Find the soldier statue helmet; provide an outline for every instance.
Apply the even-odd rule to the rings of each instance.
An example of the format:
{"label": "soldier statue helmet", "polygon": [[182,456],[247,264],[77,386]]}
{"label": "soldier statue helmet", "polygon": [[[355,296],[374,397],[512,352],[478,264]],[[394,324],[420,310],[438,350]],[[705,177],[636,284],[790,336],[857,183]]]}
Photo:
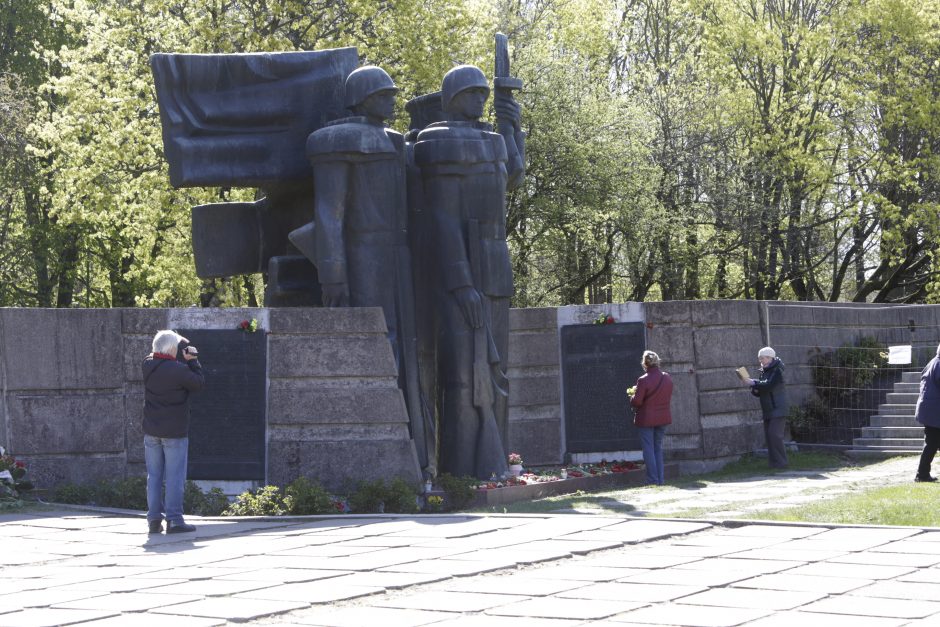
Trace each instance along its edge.
{"label": "soldier statue helmet", "polygon": [[350,73],[345,82],[345,97],[344,104],[347,109],[351,109],[361,104],[371,95],[385,91],[398,91],[397,87],[387,72],[376,66],[363,66]]}
{"label": "soldier statue helmet", "polygon": [[441,97],[443,110],[448,110],[450,104],[454,97],[461,92],[473,88],[481,88],[486,89],[489,93],[489,86],[486,77],[480,69],[471,65],[461,65],[453,68],[445,74],[442,83],[442,92]]}

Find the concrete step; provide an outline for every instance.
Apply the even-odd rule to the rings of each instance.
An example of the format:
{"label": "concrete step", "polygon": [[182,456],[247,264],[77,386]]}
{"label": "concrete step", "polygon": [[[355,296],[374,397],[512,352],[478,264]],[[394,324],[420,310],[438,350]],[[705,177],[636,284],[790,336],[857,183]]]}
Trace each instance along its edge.
{"label": "concrete step", "polygon": [[897,449],[923,449],[923,438],[853,438],[853,448]]}
{"label": "concrete step", "polygon": [[886,403],[878,405],[878,415],[909,415],[913,416],[915,412],[916,404],[908,404]]}
{"label": "concrete step", "polygon": [[897,426],[893,427],[872,427],[862,428],[862,438],[867,439],[910,439],[922,437],[923,433],[922,427],[908,426]]}
{"label": "concrete step", "polygon": [[886,394],[886,404],[907,404],[916,405],[916,403],[920,392],[908,393],[891,392]]}
{"label": "concrete step", "polygon": [[913,371],[911,372],[903,372],[901,382],[904,383],[919,383],[921,379],[921,371]]}
{"label": "concrete step", "polygon": [[918,381],[918,383],[895,383],[893,387],[894,392],[903,393],[912,393],[919,394],[919,390],[920,386]]}
{"label": "concrete step", "polygon": [[912,413],[909,415],[875,415],[870,417],[870,427],[915,427],[922,428],[916,421]]}

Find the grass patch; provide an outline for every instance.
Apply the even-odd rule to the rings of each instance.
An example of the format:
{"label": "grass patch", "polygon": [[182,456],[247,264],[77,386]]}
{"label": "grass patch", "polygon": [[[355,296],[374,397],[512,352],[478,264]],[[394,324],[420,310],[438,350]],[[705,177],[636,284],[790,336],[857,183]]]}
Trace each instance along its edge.
{"label": "grass patch", "polygon": [[820,501],[808,505],[751,514],[745,517],[751,519],[804,522],[909,526],[940,527],[940,486],[929,484],[907,484],[873,489],[854,494],[833,496],[820,495]]}

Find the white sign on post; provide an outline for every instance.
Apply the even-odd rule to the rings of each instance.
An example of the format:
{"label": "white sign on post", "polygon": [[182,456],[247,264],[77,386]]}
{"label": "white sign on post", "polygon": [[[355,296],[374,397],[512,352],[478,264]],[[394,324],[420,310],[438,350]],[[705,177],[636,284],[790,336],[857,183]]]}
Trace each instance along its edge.
{"label": "white sign on post", "polygon": [[912,349],[911,345],[902,345],[898,346],[888,346],[888,364],[911,364],[912,358]]}

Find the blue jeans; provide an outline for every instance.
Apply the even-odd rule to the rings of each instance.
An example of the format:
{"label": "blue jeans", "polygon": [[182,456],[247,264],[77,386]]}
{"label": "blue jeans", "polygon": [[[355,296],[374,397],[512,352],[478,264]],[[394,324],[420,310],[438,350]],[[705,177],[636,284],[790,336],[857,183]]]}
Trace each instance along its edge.
{"label": "blue jeans", "polygon": [[[168,523],[183,523],[183,496],[187,470],[188,454],[188,437],[180,438],[161,438],[144,434],[145,461],[147,472],[147,483],[148,521],[161,521],[165,517]],[[166,485],[165,506],[163,495],[164,480]]]}
{"label": "blue jeans", "polygon": [[647,482],[650,484],[664,484],[664,466],[662,444],[666,427],[664,426],[657,426],[655,427],[638,427],[637,430],[640,438],[646,472]]}

